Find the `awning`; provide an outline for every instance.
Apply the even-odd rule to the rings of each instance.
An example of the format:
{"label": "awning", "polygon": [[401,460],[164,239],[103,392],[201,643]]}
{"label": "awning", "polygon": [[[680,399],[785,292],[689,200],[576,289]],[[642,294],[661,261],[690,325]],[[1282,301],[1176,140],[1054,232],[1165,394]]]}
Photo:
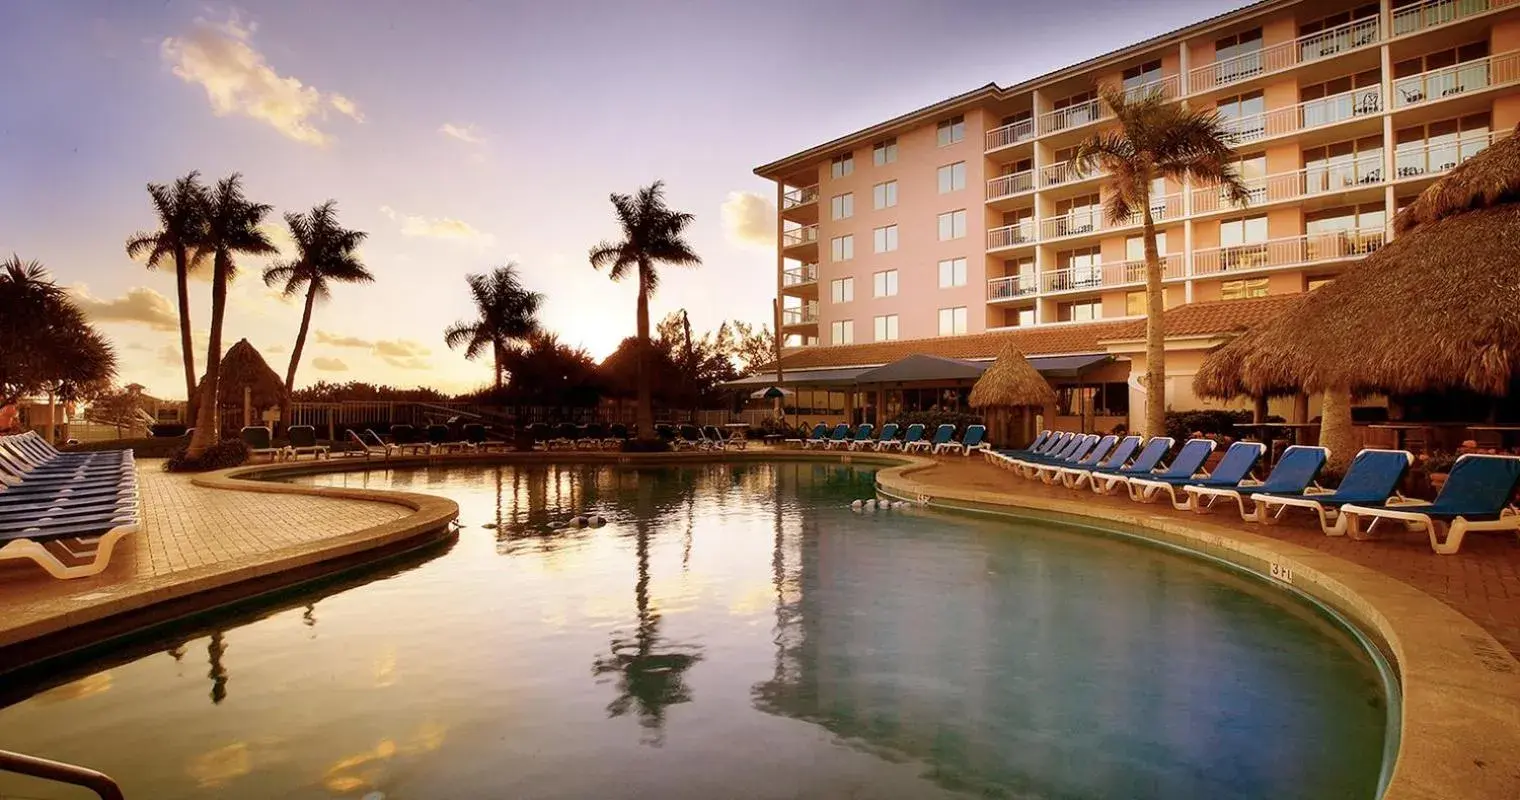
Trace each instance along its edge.
{"label": "awning", "polygon": [[1029,362],[1046,378],[1075,378],[1095,367],[1106,364],[1113,360],[1110,354],[1089,354],[1084,355],[1049,356],[1045,357],[1034,356],[1028,357]]}
{"label": "awning", "polygon": [[801,386],[814,386],[821,387],[853,385],[857,376],[871,369],[868,367],[841,368],[804,370],[784,370],[782,381],[778,382],[776,372],[772,369],[722,384],[722,388],[750,390],[772,386],[796,387]]}
{"label": "awning", "polygon": [[991,366],[990,362],[974,362],[923,354],[915,354],[860,374],[854,379],[857,384],[876,384],[933,381],[973,381],[978,378]]}

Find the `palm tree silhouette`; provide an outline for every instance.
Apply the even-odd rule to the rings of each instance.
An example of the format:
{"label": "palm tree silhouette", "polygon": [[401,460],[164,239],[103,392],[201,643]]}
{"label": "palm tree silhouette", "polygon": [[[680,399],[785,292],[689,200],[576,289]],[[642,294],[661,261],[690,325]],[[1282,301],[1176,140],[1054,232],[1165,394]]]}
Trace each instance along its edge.
{"label": "palm tree silhouette", "polygon": [[471,274],[466,279],[479,316],[474,322],[460,321],[445,330],[445,342],[452,349],[464,345],[466,358],[473,360],[490,348],[494,364],[494,389],[499,392],[502,387],[503,359],[508,350],[520,347],[539,331],[538,314],[544,299],[542,294],[528,290],[520,283],[517,264],[510,262],[488,274]]}
{"label": "palm tree silhouette", "polygon": [[222,661],[227,648],[225,640],[225,632],[221,630],[213,630],[208,645],[208,655],[210,666],[208,675],[212,680],[211,699],[214,705],[221,703],[227,697],[227,686],[230,676]]}
{"label": "palm tree silhouette", "polygon": [[131,235],[126,244],[126,253],[132,258],[146,257],[147,267],[155,269],[172,259],[175,271],[182,358],[186,385],[187,419],[193,419],[197,408],[196,383],[189,303],[188,274],[198,261],[195,256],[204,234],[204,214],[206,187],[200,183],[198,171],[192,171],[170,185],[150,183],[146,186],[159,222],[159,231],[141,231]]}
{"label": "palm tree silhouette", "polygon": [[305,214],[286,213],[285,220],[299,254],[294,260],[275,262],[262,273],[265,284],[272,287],[280,286],[285,297],[294,297],[304,289],[306,294],[303,314],[287,370],[286,385],[288,391],[294,391],[296,374],[303,351],[316,301],[328,299],[333,283],[371,283],[374,278],[357,256],[356,249],[366,239],[367,233],[342,228],[336,220],[336,201],[329,200]]}
{"label": "palm tree silhouette", "polygon": [[228,286],[236,274],[236,257],[241,254],[262,255],[277,252],[259,225],[271,210],[270,205],[250,201],[243,192],[240,174],[235,173],[219,182],[208,194],[205,209],[205,236],[197,257],[209,254],[213,257],[212,306],[206,374],[194,432],[188,448],[188,457],[193,461],[220,438],[220,432],[215,419],[221,357],[221,344]]}
{"label": "palm tree silhouette", "polygon": [[649,300],[658,288],[659,278],[656,265],[699,266],[701,261],[684,237],[685,229],[695,220],[692,214],[672,210],[665,204],[662,181],[657,181],[632,195],[613,193],[610,198],[622,230],[622,241],[604,241],[591,249],[589,259],[595,269],[608,268],[611,279],[617,281],[636,273],[638,284],[636,316],[638,346],[637,371],[638,404],[636,420],[639,438],[655,438],[649,368],[647,362],[650,343]]}

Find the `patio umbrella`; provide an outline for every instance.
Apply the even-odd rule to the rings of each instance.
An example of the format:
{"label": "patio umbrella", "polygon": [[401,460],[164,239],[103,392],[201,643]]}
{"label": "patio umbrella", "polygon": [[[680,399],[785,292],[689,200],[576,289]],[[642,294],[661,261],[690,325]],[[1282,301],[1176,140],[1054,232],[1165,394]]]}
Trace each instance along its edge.
{"label": "patio umbrella", "polygon": [[751,399],[780,399],[791,396],[795,393],[791,390],[780,387],[772,386],[752,392],[750,395]]}

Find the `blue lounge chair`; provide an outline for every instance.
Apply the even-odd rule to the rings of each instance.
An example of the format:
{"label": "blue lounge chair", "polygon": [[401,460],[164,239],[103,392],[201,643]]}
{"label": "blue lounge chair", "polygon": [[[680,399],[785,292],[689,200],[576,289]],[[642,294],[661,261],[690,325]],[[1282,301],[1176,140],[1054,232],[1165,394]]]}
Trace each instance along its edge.
{"label": "blue lounge chair", "polygon": [[825,423],[818,423],[809,436],[802,440],[802,445],[803,449],[807,449],[824,446],[828,442],[829,426]]}
{"label": "blue lounge chair", "polygon": [[932,453],[938,446],[950,441],[954,437],[955,426],[949,423],[945,423],[938,426],[932,440],[920,440],[904,446],[904,450],[909,452],[926,451]]}
{"label": "blue lounge chair", "polygon": [[[1151,475],[1129,475],[1124,481],[1132,500],[1148,501],[1147,491],[1153,495],[1155,490],[1151,488],[1157,480],[1179,479],[1184,483],[1197,481],[1195,477],[1202,469],[1204,464],[1217,445],[1215,441],[1208,439],[1191,439],[1184,443],[1167,468]],[[1141,484],[1138,488],[1136,482]]]}
{"label": "blue lounge chair", "polygon": [[1389,519],[1403,522],[1408,530],[1427,532],[1433,550],[1438,554],[1457,554],[1466,533],[1473,531],[1520,531],[1520,514],[1512,504],[1514,493],[1520,485],[1520,458],[1500,455],[1467,454],[1458,458],[1434,502],[1393,505],[1350,504],[1342,506],[1341,511],[1352,537],[1359,539],[1371,538],[1371,526],[1366,530],[1361,529],[1361,518],[1372,517],[1372,527],[1382,520]]}
{"label": "blue lounge chair", "polygon": [[826,448],[831,449],[839,448],[854,449],[857,444],[870,442],[874,425],[867,423],[862,423],[856,430],[853,436],[848,436],[842,439],[832,439],[827,443]]}
{"label": "blue lounge chair", "polygon": [[804,443],[804,448],[817,447],[822,447],[827,450],[832,442],[845,440],[849,434],[849,426],[844,423],[839,423],[832,428],[827,435],[818,439],[810,439]]}
{"label": "blue lounge chair", "polygon": [[877,444],[876,450],[899,450],[912,449],[915,444],[921,442],[925,428],[922,423],[912,423],[906,430],[902,439],[893,439],[889,440],[884,436]]}
{"label": "blue lounge chair", "polygon": [[[1131,497],[1142,502],[1151,502],[1165,493],[1175,509],[1192,510],[1195,496],[1184,491],[1179,500],[1179,491],[1186,487],[1235,488],[1248,479],[1265,451],[1265,445],[1258,442],[1238,441],[1230,446],[1212,473],[1200,478],[1177,474],[1187,465],[1174,463],[1173,468],[1166,473],[1152,477],[1132,477],[1129,481]],[[1208,452],[1203,455],[1206,462]]]}
{"label": "blue lounge chair", "polygon": [[1063,432],[1043,431],[1027,446],[1022,448],[984,449],[983,453],[988,462],[1003,468],[1008,468],[1014,460],[1037,455],[1060,446],[1060,443],[1067,441],[1071,435]]}
{"label": "blue lounge chair", "polygon": [[1159,435],[1150,439],[1141,451],[1128,466],[1112,469],[1094,469],[1089,476],[1089,487],[1097,494],[1112,494],[1117,492],[1120,487],[1127,487],[1128,480],[1133,477],[1147,477],[1156,473],[1166,455],[1174,445],[1174,438]]}
{"label": "blue lounge chair", "polygon": [[984,440],[986,429],[985,425],[973,424],[968,426],[959,442],[952,440],[936,445],[933,451],[936,454],[948,452],[955,452],[968,457],[973,452],[985,448]]}
{"label": "blue lounge chair", "polygon": [[1060,481],[1064,470],[1071,469],[1090,469],[1100,463],[1114,448],[1118,441],[1117,435],[1105,435],[1097,440],[1084,454],[1073,463],[1044,463],[1031,466],[1030,473],[1048,485],[1052,485]]}
{"label": "blue lounge chair", "polygon": [[294,460],[303,454],[312,454],[314,459],[329,458],[329,447],[317,444],[316,432],[314,427],[310,425],[292,425],[287,432],[291,443],[288,450],[290,458]]}
{"label": "blue lounge chair", "polygon": [[1063,456],[1068,449],[1075,447],[1081,435],[1063,431],[1051,437],[1042,446],[1035,448],[1028,448],[1021,451],[1015,450],[998,453],[999,466],[1017,470],[1022,464],[1038,462]]}
{"label": "blue lounge chair", "polygon": [[863,450],[869,448],[876,451],[880,450],[884,442],[892,442],[896,437],[899,427],[897,423],[886,423],[881,429],[876,439],[863,442],[851,442],[850,449],[859,449]]}
{"label": "blue lounge chair", "polygon": [[1030,457],[1014,461],[1011,466],[1016,473],[1027,478],[1038,477],[1038,467],[1048,464],[1059,466],[1073,466],[1088,454],[1101,438],[1095,434],[1076,435],[1067,445],[1048,455]]}
{"label": "blue lounge chair", "polygon": [[74,578],[97,574],[107,567],[114,543],[121,537],[138,530],[139,522],[135,463],[129,451],[121,451],[95,458],[95,454],[62,454],[33,434],[0,437],[0,560],[31,559],[57,578]]}
{"label": "blue lounge chair", "polygon": [[1311,489],[1297,493],[1253,493],[1251,499],[1257,502],[1258,520],[1264,524],[1272,524],[1289,508],[1302,508],[1313,510],[1317,515],[1323,532],[1329,535],[1343,535],[1346,531],[1347,520],[1339,511],[1345,505],[1380,506],[1397,496],[1395,491],[1414,460],[1412,454],[1403,450],[1363,449],[1353,460],[1339,486],[1333,491]]}
{"label": "blue lounge chair", "polygon": [[673,443],[676,450],[697,450],[708,449],[708,443],[697,426],[689,424],[679,425],[679,438]]}
{"label": "blue lounge chair", "polygon": [[1259,483],[1244,481],[1233,487],[1221,486],[1187,485],[1183,489],[1193,496],[1192,509],[1203,514],[1221,499],[1233,500],[1237,505],[1243,521],[1252,522],[1259,520],[1258,504],[1254,503],[1247,509],[1246,496],[1255,493],[1278,494],[1300,494],[1312,487],[1327,460],[1329,451],[1322,447],[1295,445],[1287,448],[1264,481]]}
{"label": "blue lounge chair", "polygon": [[1123,467],[1133,458],[1140,449],[1144,437],[1132,435],[1119,440],[1107,456],[1094,464],[1087,466],[1073,466],[1063,467],[1058,470],[1058,475],[1062,483],[1068,488],[1079,488],[1090,479],[1094,471],[1112,471]]}

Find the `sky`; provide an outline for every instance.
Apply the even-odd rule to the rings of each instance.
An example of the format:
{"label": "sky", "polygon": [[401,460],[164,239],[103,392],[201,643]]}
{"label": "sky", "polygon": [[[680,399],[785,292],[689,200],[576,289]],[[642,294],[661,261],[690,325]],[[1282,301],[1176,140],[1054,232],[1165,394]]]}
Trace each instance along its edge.
{"label": "sky", "polygon": [[[198,170],[210,180],[241,171],[250,197],[275,207],[266,227],[285,257],[293,254],[280,215],[336,199],[342,224],[369,233],[360,254],[377,280],[373,285],[337,287],[330,302],[318,306],[296,383],[354,380],[464,392],[489,382],[489,363],[468,361],[441,342],[445,326],[473,315],[463,278],[514,261],[528,286],[548,296],[540,321],[563,340],[603,358],[634,330],[635,285],[614,283],[588,265],[587,250],[618,233],[607,196],[663,179],[671,206],[696,215],[688,236],[703,266],[665,269],[651,317],[684,308],[699,332],[731,319],[768,324],[774,295],[774,186],[752,174],[754,167],[986,83],[1013,84],[1237,7],[1241,2],[1105,0],[958,2],[951,0],[737,1],[273,0],[235,4],[147,0],[0,0],[0,209],[0,255],[40,260],[117,346],[121,378],[167,398],[183,395],[172,269],[152,271],[123,252],[128,235],[155,225],[145,186]],[[245,259],[230,291],[223,346],[247,338],[283,376],[301,309],[258,280],[268,259]],[[210,312],[209,284],[194,280],[191,311],[200,367]]]}

